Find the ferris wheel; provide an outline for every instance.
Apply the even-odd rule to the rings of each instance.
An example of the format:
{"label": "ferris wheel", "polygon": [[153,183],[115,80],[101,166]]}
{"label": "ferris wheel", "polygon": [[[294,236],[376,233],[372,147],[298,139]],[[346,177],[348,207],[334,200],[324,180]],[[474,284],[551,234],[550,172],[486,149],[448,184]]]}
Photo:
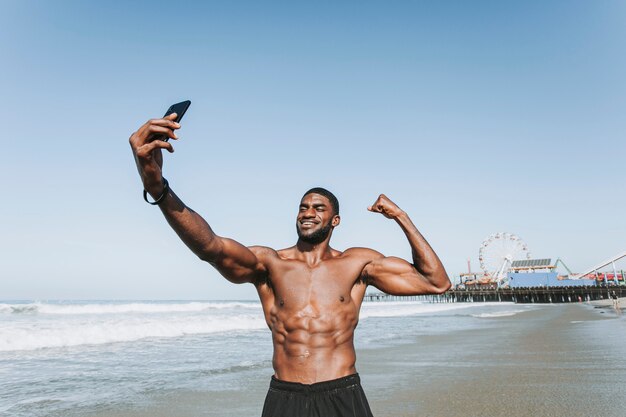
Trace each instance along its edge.
{"label": "ferris wheel", "polygon": [[491,235],[483,241],[479,250],[479,258],[481,269],[489,276],[500,285],[507,276],[507,272],[511,266],[513,261],[517,260],[530,259],[531,255],[526,244],[517,236],[513,234],[505,232],[500,232]]}

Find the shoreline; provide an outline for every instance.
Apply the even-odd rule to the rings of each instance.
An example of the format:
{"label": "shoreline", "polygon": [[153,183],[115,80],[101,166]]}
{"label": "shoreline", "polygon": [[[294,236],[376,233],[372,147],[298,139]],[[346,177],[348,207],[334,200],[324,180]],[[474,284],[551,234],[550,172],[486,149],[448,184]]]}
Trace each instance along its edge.
{"label": "shoreline", "polygon": [[[622,417],[626,404],[619,388],[626,373],[626,367],[621,360],[626,354],[626,321],[611,309],[601,308],[591,303],[541,306],[515,315],[481,319],[487,321],[485,328],[416,337],[414,343],[371,349],[357,349],[357,369],[375,417],[429,416],[436,417],[506,416],[511,417],[542,416],[581,416],[600,415],[608,417]],[[269,367],[249,375],[242,387],[216,392],[178,391],[155,394],[144,403],[103,410],[71,414],[82,417],[236,417],[260,416],[271,373]]]}
{"label": "shoreline", "polygon": [[[606,307],[613,308],[613,300],[611,299],[606,299],[602,300],[594,300],[589,303],[597,308],[604,308]],[[618,297],[618,305],[620,309],[623,309],[626,305],[626,297]]]}

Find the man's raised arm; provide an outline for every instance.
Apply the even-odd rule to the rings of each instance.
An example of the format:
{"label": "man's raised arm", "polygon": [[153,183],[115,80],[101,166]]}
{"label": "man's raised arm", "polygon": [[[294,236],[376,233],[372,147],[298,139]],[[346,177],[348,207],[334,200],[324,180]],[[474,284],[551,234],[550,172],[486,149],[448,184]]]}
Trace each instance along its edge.
{"label": "man's raised arm", "polygon": [[363,275],[368,282],[384,292],[394,295],[405,295],[438,294],[447,291],[451,286],[448,276],[439,258],[405,212],[382,193],[373,205],[368,208],[369,211],[379,213],[390,219],[395,220],[404,232],[410,244],[412,250],[413,264],[399,258],[381,256],[371,262],[364,268]]}
{"label": "man's raised arm", "polygon": [[174,122],[177,114],[172,114],[164,118],[149,120],[130,136],[129,141],[144,188],[158,204],[167,221],[181,239],[199,258],[212,264],[228,280],[235,283],[254,282],[258,280],[264,272],[264,268],[253,251],[231,239],[223,238],[215,234],[207,222],[198,214],[183,203],[171,189],[162,176],[162,149],[167,149],[171,154],[174,150],[172,144],[160,139],[164,136],[173,139],[178,139],[174,131],[180,128],[180,124]]}

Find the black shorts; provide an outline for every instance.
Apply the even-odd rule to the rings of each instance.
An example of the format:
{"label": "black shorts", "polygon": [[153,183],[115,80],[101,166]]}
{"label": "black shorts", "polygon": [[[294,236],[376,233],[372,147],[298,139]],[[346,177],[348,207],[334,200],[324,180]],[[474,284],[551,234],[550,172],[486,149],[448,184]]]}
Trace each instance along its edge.
{"label": "black shorts", "polygon": [[309,385],[278,380],[273,375],[264,405],[262,417],[373,417],[368,403],[361,385],[358,373],[341,378]]}

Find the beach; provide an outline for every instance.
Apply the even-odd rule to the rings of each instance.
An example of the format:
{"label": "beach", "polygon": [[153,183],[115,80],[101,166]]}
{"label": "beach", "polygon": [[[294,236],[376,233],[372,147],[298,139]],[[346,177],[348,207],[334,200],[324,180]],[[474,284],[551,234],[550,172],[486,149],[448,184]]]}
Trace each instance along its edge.
{"label": "beach", "polygon": [[[588,304],[520,305],[505,303],[466,305],[424,305],[380,302],[364,307],[365,317],[357,330],[357,367],[374,415],[378,417],[421,416],[508,416],[623,416],[626,403],[623,393],[623,384],[626,379],[626,320],[611,308]],[[92,403],[82,403],[75,407],[55,408],[44,400],[28,410],[33,415],[84,417],[140,417],[259,416],[271,374],[268,342],[259,347],[259,360],[203,372],[188,385],[169,382],[161,377],[153,377],[154,386],[150,386],[149,374],[142,379],[148,379],[148,386],[128,388],[137,392],[127,397]],[[176,351],[179,357],[170,359],[172,363],[188,361],[203,340],[183,339]],[[119,365],[124,369],[119,384],[125,384],[135,365],[131,363]],[[2,416],[20,415],[14,411],[25,410],[19,406],[6,409]],[[251,340],[263,334],[261,329],[253,331]],[[244,337],[245,331],[236,339],[245,345]],[[250,355],[244,346],[238,355]],[[137,363],[135,373],[143,372]],[[194,374],[178,371],[184,376]]]}
{"label": "beach", "polygon": [[467,336],[462,332],[424,340],[418,345],[386,352],[394,361],[378,362],[368,354],[360,357],[370,376],[369,393],[376,416],[446,416],[450,417],[489,416],[525,417],[530,416],[623,416],[626,409],[623,384],[626,379],[626,366],[623,361],[626,350],[626,327],[623,318],[616,318],[612,311],[599,312],[582,305],[550,305],[512,317],[494,318],[494,326]]}

